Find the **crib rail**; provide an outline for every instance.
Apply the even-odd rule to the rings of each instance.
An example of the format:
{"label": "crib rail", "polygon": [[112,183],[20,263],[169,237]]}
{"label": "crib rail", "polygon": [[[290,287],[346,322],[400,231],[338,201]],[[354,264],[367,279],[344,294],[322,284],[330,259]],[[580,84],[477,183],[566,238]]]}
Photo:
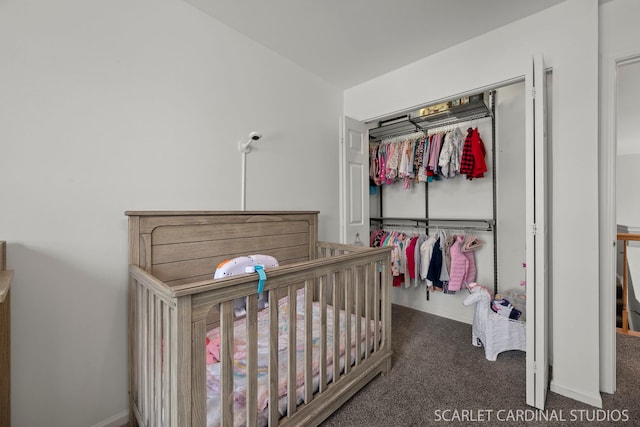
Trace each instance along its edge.
{"label": "crib rail", "polygon": [[[269,294],[268,418],[268,425],[316,425],[374,376],[390,369],[390,256],[388,248],[369,248],[318,242],[316,260],[269,269],[265,289]],[[257,292],[255,275],[234,276],[226,279],[202,281],[186,285],[169,286],[133,264],[130,268],[130,289],[131,313],[130,338],[132,345],[131,399],[136,423],[147,426],[207,426],[206,351],[207,318],[211,309],[218,312],[220,336],[220,425],[228,426],[234,423],[234,299],[246,297],[246,370],[246,426],[257,426],[258,366]],[[279,329],[279,299],[287,296],[289,313],[297,313],[297,289],[304,289],[304,313],[310,313],[314,303],[319,304],[320,322],[314,325],[311,316],[305,315],[303,321],[290,314],[286,338],[288,364],[285,377],[287,396],[281,399],[278,392],[282,385],[278,351]],[[319,327],[318,364],[315,374],[312,330]],[[302,384],[298,381],[299,371],[296,349],[302,341]],[[355,343],[352,351],[348,345],[342,356],[339,338],[341,326],[345,332],[344,343]],[[297,337],[298,322],[304,323],[304,336]],[[302,391],[299,403],[296,390]],[[336,399],[336,394],[344,395],[344,399]]]}

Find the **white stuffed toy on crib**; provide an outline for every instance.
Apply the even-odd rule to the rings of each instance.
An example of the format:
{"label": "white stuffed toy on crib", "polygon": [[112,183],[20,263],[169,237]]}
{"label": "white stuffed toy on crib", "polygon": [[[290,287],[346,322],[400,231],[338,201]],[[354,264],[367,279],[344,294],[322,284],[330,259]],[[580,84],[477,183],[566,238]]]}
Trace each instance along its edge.
{"label": "white stuffed toy on crib", "polygon": [[526,326],[524,322],[510,319],[493,311],[490,306],[492,297],[489,291],[484,287],[476,283],[472,283],[468,285],[471,294],[462,302],[466,306],[476,303],[472,327],[472,344],[475,346],[484,346],[486,360],[495,361],[499,353],[510,350],[517,350],[526,351]]}
{"label": "white stuffed toy on crib", "polygon": [[[277,260],[273,256],[258,254],[243,256],[225,260],[218,265],[214,274],[214,279],[223,278],[236,275],[256,272],[256,267],[267,268],[276,267],[279,265]],[[246,298],[234,300],[234,313],[237,318],[246,314]],[[262,309],[268,307],[268,292],[259,292],[258,299],[258,309]]]}

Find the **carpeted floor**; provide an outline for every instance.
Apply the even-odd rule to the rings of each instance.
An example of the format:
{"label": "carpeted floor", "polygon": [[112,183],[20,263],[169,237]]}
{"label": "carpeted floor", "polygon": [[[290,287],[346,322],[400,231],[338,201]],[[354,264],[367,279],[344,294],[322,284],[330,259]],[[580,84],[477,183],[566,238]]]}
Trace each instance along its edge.
{"label": "carpeted floor", "polygon": [[602,394],[603,406],[601,410],[549,391],[545,411],[539,412],[525,404],[525,352],[513,351],[501,353],[495,363],[484,359],[484,349],[471,345],[471,325],[443,318],[400,306],[394,305],[392,309],[392,340],[393,354],[391,374],[386,377],[377,377],[324,422],[322,426],[418,426],[441,425],[451,426],[490,425],[518,426],[523,425],[577,425],[601,426],[618,425],[636,426],[640,424],[640,338],[617,334],[617,391],[614,395]]}

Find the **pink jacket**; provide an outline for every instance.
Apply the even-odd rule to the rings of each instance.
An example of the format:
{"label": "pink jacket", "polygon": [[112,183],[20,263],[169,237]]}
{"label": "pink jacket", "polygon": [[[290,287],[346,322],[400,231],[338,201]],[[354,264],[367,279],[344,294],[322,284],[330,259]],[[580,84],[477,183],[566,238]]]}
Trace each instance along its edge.
{"label": "pink jacket", "polygon": [[474,253],[473,251],[463,252],[462,249],[464,242],[464,236],[459,235],[453,244],[450,249],[451,263],[451,268],[449,272],[450,280],[447,288],[451,291],[457,291],[461,289],[462,285],[470,283],[475,280],[476,272]]}

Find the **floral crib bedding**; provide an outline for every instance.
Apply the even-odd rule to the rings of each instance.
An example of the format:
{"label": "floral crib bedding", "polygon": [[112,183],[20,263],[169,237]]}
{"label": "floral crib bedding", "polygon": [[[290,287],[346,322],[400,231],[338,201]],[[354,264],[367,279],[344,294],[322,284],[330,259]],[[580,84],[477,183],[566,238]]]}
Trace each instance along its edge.
{"label": "floral crib bedding", "polygon": [[[245,406],[246,386],[246,317],[234,321],[234,355],[233,359],[234,399],[234,426],[242,426],[246,424],[246,410]],[[258,425],[267,425],[269,345],[269,307],[258,312],[257,319],[258,326],[257,391]],[[278,374],[279,412],[283,416],[287,411],[288,334],[288,322],[289,310],[288,297],[279,299],[278,357]],[[305,335],[304,289],[298,289],[296,296],[296,333],[297,403],[301,404],[304,399],[304,341]],[[220,425],[220,363],[215,361],[207,365],[207,427],[216,427]],[[312,302],[312,353],[313,385],[314,392],[318,390],[320,361],[320,303]],[[327,341],[327,381],[332,381],[333,371],[333,328],[334,308],[327,304],[327,319],[326,323]],[[339,338],[340,372],[344,370],[345,338],[346,332],[345,311],[339,310]],[[356,318],[351,314],[351,361],[355,360]],[[360,318],[361,343],[365,342],[365,318]],[[215,328],[206,334],[210,340],[218,339],[219,328]],[[371,319],[370,324],[371,337],[373,337],[375,322]],[[362,345],[362,354],[367,349]]]}

